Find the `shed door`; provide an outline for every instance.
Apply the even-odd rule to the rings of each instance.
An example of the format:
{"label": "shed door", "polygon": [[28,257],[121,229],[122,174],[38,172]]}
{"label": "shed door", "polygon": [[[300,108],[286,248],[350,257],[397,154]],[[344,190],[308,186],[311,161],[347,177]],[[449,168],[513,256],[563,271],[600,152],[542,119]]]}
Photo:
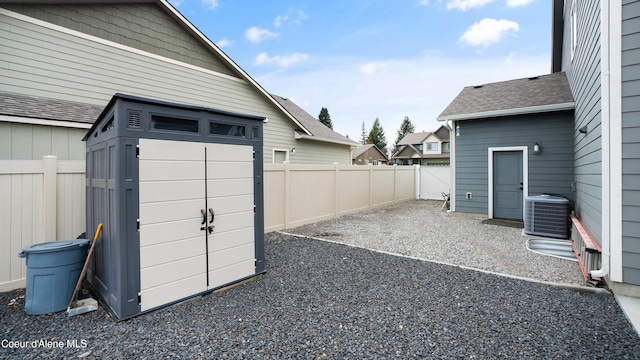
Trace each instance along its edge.
{"label": "shed door", "polygon": [[522,161],[523,155],[522,151],[497,151],[493,153],[494,158],[493,161],[493,208],[493,214],[494,218],[510,219],[523,221],[523,166]]}
{"label": "shed door", "polygon": [[207,210],[209,221],[213,217],[213,232],[209,235],[208,252],[209,290],[242,278],[255,274],[254,213],[254,194],[253,147],[241,145],[215,144],[207,144]]}
{"label": "shed door", "polygon": [[253,274],[255,258],[253,224],[253,150],[251,146],[212,144],[163,140],[140,139],[139,173],[140,183],[140,263],[141,311],[146,310],[188,297]]}

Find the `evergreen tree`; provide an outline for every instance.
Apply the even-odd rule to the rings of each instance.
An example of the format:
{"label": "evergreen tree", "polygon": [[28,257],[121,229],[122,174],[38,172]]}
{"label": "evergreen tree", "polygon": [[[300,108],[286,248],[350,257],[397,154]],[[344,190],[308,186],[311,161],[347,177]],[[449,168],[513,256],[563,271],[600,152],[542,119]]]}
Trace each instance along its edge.
{"label": "evergreen tree", "polygon": [[395,145],[396,144],[400,141],[401,141],[404,136],[409,133],[414,133],[415,129],[414,125],[411,122],[408,116],[405,116],[405,117],[397,133],[397,137],[395,141]]}
{"label": "evergreen tree", "polygon": [[367,137],[368,137],[365,125],[365,124],[364,120],[362,123],[361,134],[361,141],[363,145],[367,143]]}
{"label": "evergreen tree", "polygon": [[331,119],[328,111],[326,107],[322,107],[318,117],[318,120],[326,126],[331,129],[333,129],[333,127]]}
{"label": "evergreen tree", "polygon": [[380,123],[378,118],[376,118],[367,139],[367,143],[371,144],[375,144],[380,150],[384,152],[387,144],[386,139],[383,128]]}

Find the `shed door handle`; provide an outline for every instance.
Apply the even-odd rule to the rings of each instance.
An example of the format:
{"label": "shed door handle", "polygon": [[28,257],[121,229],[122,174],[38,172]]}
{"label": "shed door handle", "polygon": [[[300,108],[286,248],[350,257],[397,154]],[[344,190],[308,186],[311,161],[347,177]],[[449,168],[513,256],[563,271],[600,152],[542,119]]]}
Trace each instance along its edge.
{"label": "shed door handle", "polygon": [[204,209],[201,209],[202,219],[201,224],[205,224],[206,220],[206,213]]}
{"label": "shed door handle", "polygon": [[213,211],[212,208],[209,208],[209,212],[211,216],[211,218],[209,222],[209,223],[213,223],[214,221],[215,216]]}

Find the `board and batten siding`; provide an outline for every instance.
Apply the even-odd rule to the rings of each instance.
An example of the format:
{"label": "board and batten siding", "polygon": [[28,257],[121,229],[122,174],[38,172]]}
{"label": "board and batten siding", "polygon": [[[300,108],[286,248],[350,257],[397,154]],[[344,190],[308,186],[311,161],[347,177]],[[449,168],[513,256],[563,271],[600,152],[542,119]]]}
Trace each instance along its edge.
{"label": "board and batten siding", "polygon": [[88,129],[70,128],[28,124],[4,122],[0,121],[0,160],[41,160],[43,156],[50,155],[54,155],[60,160],[84,160],[86,151],[84,142],[81,141]]}
{"label": "board and batten siding", "polygon": [[[573,179],[573,157],[572,112],[552,112],[554,113],[523,115],[488,119],[459,121],[460,136],[456,138],[456,179],[456,211],[488,214],[489,187],[488,178],[488,147],[499,147],[528,146],[528,163],[529,193],[524,195],[555,194],[573,200],[571,183]],[[538,155],[532,151],[535,143],[540,145],[541,151]],[[466,199],[466,192],[472,192],[472,199]]]}
{"label": "board and batten siding", "polygon": [[185,28],[180,25],[155,3],[121,4],[116,3],[110,4],[4,4],[2,7],[31,17],[101,38],[196,66],[234,76],[235,72],[204,45],[193,37]]}
{"label": "board and batten siding", "polygon": [[634,0],[625,0],[622,6],[622,115],[622,203],[622,250],[623,282],[640,285],[640,128],[640,67],[640,1]]}
{"label": "board and batten siding", "polygon": [[[564,36],[562,70],[565,71],[575,102],[575,114],[573,134],[576,193],[576,213],[592,236],[602,244],[602,149],[601,106],[600,39],[600,1],[566,1],[564,12]],[[572,57],[572,19],[571,14],[575,6],[577,25],[577,35],[575,52]],[[589,129],[585,135],[577,130],[585,126]]]}

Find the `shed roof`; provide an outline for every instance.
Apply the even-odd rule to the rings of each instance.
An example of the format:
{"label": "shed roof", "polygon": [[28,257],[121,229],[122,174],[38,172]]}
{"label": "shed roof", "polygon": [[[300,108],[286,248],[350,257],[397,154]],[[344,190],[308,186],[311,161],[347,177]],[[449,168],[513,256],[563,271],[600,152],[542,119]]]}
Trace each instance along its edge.
{"label": "shed roof", "polygon": [[565,110],[573,110],[575,105],[565,73],[561,72],[550,74],[474,86],[465,87],[438,117],[438,121],[451,120],[462,120],[531,113]]}

